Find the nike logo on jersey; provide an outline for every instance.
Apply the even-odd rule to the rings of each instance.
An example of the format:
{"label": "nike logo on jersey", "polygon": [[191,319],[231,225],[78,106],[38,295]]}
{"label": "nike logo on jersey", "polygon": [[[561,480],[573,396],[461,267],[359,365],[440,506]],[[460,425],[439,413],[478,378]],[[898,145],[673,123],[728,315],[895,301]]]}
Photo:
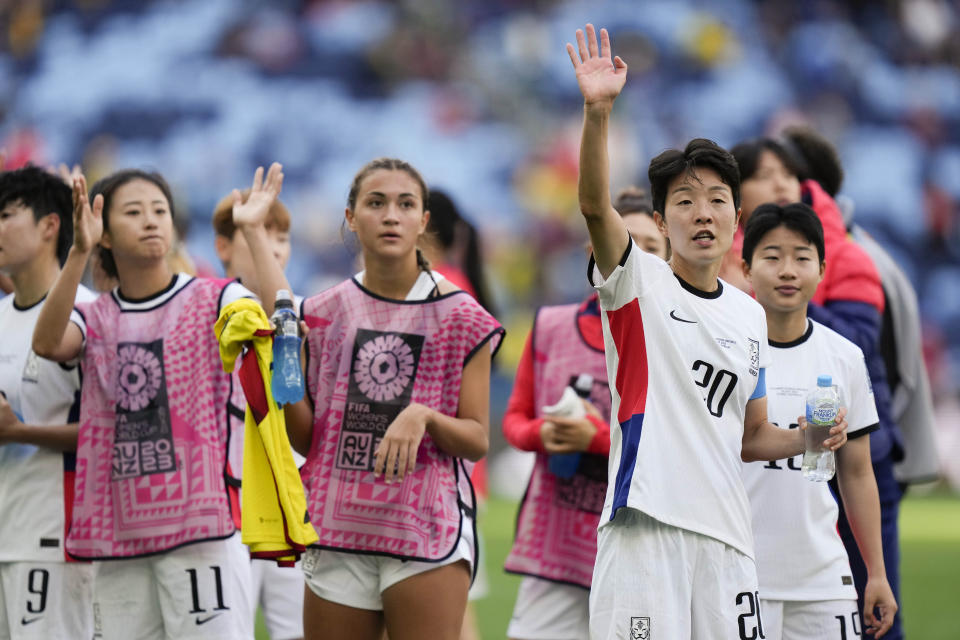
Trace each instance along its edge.
{"label": "nike logo on jersey", "polygon": [[27,618],[25,615],[21,620],[21,625],[25,626],[33,623],[37,621],[42,619],[42,616],[32,617],[34,618]]}
{"label": "nike logo on jersey", "polygon": [[220,612],[209,616],[205,618],[201,618],[199,617],[195,619],[195,624],[199,626],[204,624],[212,620],[222,614],[224,612]]}
{"label": "nike logo on jersey", "polygon": [[698,323],[694,320],[689,320],[681,318],[676,315],[676,310],[672,310],[669,314],[671,318],[675,320],[684,323],[688,323],[695,324]]}

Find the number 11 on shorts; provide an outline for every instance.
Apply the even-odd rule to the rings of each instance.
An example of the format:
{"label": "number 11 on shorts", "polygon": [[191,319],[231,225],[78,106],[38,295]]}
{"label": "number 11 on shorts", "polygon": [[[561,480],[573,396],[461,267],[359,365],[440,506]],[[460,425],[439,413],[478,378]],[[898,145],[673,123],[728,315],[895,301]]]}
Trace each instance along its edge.
{"label": "number 11 on shorts", "polygon": [[[191,568],[186,570],[190,577],[193,609],[188,613],[195,614],[206,613],[207,609],[201,608],[197,569]],[[212,571],[214,575],[216,604],[212,611],[220,611],[229,610],[229,607],[224,604],[221,570],[219,566],[214,565],[209,567]]]}

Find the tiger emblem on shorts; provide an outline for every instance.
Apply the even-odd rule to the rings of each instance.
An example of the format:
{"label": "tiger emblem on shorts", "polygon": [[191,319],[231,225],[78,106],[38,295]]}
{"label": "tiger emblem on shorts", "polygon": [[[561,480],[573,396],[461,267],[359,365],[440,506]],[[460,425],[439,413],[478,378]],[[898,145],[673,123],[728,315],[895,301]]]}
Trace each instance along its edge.
{"label": "tiger emblem on shorts", "polygon": [[650,617],[631,617],[630,636],[631,640],[650,640]]}

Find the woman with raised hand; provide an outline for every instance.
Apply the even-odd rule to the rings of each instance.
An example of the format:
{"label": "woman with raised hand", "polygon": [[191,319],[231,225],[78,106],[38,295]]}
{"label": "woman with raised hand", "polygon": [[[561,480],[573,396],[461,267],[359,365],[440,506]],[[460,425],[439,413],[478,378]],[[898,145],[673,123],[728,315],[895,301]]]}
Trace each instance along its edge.
{"label": "woman with raised hand", "polygon": [[[655,220],[672,247],[669,263],[639,251],[611,202],[607,142],[613,104],[625,84],[627,67],[622,59],[612,56],[609,35],[588,25],[567,48],[585,104],[580,154],[579,201],[595,254],[587,272],[599,295],[608,375],[613,396],[608,489],[598,531],[597,552],[590,597],[590,638],[653,637],[746,640],[763,635],[758,600],[749,505],[740,475],[741,461],[777,459],[804,451],[803,434],[779,429],[767,419],[764,369],[769,360],[764,312],[754,299],[717,279],[722,259],[731,246],[741,201],[739,173],[733,156],[711,140],[693,139],[683,150],[669,149],[651,160],[648,170]],[[825,445],[837,449],[845,440],[845,423],[840,417]]]}
{"label": "woman with raised hand", "polygon": [[[589,637],[589,599],[596,548],[596,534],[607,486],[607,468],[610,445],[610,388],[608,384],[598,295],[594,292],[583,302],[539,308],[522,354],[502,428],[507,441],[519,450],[536,452],[536,461],[519,510],[514,542],[505,564],[506,571],[523,575],[507,634],[513,640],[578,640]],[[644,192],[633,187],[620,193],[614,204],[634,242],[645,251],[665,260],[668,254],[667,242],[654,221],[651,202]],[[583,397],[583,416],[544,415],[544,406],[555,405],[571,385]],[[571,461],[565,472],[559,461]]]}
{"label": "woman with raised hand", "polygon": [[[80,360],[83,374],[75,500],[66,548],[74,558],[97,561],[94,594],[97,638],[251,638],[249,564],[242,549],[226,539],[236,534],[225,479],[228,434],[227,403],[231,394],[231,376],[223,371],[213,326],[223,305],[251,293],[234,281],[197,278],[171,271],[167,258],[173,236],[173,204],[169,188],[161,175],[128,168],[96,182],[88,196],[82,175],[73,181],[75,241],[32,334],[34,350],[43,357],[62,362]],[[97,250],[104,270],[120,284],[90,303],[74,304],[75,293],[90,255]],[[279,193],[283,175],[275,163],[265,181],[259,168],[245,209],[267,209]],[[245,229],[254,245],[264,230],[252,227]]]}

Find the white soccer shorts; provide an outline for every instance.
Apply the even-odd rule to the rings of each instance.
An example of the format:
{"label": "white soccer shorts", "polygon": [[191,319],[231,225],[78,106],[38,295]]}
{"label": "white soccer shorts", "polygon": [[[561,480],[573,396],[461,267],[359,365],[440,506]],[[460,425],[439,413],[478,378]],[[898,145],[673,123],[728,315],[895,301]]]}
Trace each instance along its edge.
{"label": "white soccer shorts", "polygon": [[753,560],[737,550],[713,538],[662,523],[634,509],[621,508],[612,522],[599,529],[598,548],[590,597],[590,637],[594,640],[622,639],[641,640],[759,640],[760,616],[756,568]]}
{"label": "white soccer shorts", "polygon": [[474,534],[472,521],[464,516],[461,537],[453,553],[441,562],[407,561],[379,555],[339,552],[327,549],[308,549],[302,559],[303,572],[307,585],[316,596],[328,601],[360,609],[383,610],[381,593],[391,586],[409,577],[463,560],[467,561],[472,568],[474,561]]}
{"label": "white soccer shorts", "polygon": [[766,640],[798,640],[812,638],[827,640],[851,640],[862,637],[863,625],[856,600],[795,601],[768,600],[762,599],[763,628]]}
{"label": "white soccer shorts", "polygon": [[159,638],[182,640],[191,639],[253,640],[252,599],[249,554],[230,538],[193,544],[149,557],[97,562],[94,592],[94,640],[153,640]]}
{"label": "white soccer shorts", "polygon": [[582,587],[559,583],[528,576],[523,579],[520,585],[514,610],[506,635],[513,640],[583,640],[589,636],[589,590]]}
{"label": "white soccer shorts", "polygon": [[93,586],[94,566],[88,563],[46,562],[12,562],[0,564],[0,640],[48,640],[52,638],[90,638],[93,632]]}

